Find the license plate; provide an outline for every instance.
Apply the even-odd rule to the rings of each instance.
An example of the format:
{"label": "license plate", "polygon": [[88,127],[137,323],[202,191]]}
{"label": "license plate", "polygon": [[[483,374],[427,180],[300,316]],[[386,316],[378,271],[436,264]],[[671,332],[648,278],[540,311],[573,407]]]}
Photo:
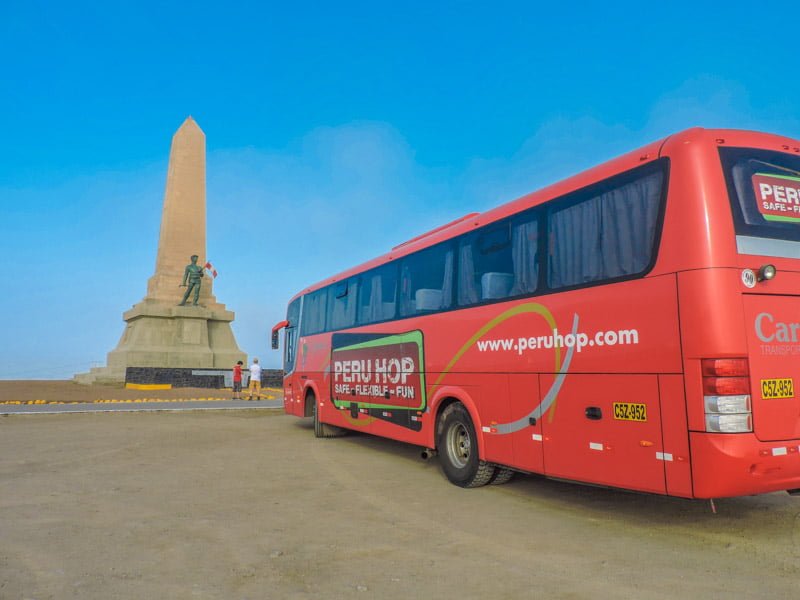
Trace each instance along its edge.
{"label": "license plate", "polygon": [[761,379],[761,395],[762,399],[772,399],[793,398],[794,396],[793,380],[790,378],[783,378],[779,379]]}
{"label": "license plate", "polygon": [[615,402],[613,405],[614,418],[618,420],[623,420],[643,422],[647,422],[647,412],[645,404],[633,403]]}

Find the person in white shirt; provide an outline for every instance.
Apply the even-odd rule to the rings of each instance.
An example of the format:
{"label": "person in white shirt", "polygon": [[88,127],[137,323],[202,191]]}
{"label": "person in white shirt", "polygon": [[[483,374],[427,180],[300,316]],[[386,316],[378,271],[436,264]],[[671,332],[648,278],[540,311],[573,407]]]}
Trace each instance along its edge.
{"label": "person in white shirt", "polygon": [[248,400],[252,400],[254,395],[258,400],[261,395],[261,374],[262,370],[258,358],[254,358],[253,363],[249,367],[250,375],[249,392],[249,396]]}

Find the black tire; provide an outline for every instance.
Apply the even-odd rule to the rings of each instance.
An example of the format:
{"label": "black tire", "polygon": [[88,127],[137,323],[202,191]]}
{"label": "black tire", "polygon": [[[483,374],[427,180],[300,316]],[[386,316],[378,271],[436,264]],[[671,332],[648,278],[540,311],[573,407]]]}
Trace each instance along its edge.
{"label": "black tire", "polygon": [[515,474],[514,470],[502,467],[496,467],[495,472],[490,481],[490,485],[501,485],[509,482],[513,478]]}
{"label": "black tire", "polygon": [[327,438],[340,437],[346,435],[346,430],[342,428],[323,423],[319,420],[318,409],[318,403],[314,395],[310,394],[307,398],[307,402],[310,399],[313,409],[312,411],[315,437],[320,438]]}
{"label": "black tire", "polygon": [[437,432],[437,448],[443,470],[450,482],[461,487],[468,488],[480,487],[489,483],[495,472],[495,466],[479,459],[477,436],[469,414],[463,404],[456,402],[446,407],[440,416]]}
{"label": "black tire", "polygon": [[304,417],[313,417],[315,408],[316,401],[315,397],[312,393],[308,393],[305,400],[304,413]]}

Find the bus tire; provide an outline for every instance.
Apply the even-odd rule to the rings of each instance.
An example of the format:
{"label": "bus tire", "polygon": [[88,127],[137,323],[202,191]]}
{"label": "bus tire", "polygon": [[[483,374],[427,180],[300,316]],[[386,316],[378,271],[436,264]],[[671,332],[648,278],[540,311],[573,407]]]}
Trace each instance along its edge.
{"label": "bus tire", "polygon": [[313,407],[312,416],[313,414],[314,433],[316,438],[327,438],[340,437],[346,435],[346,430],[342,428],[323,423],[319,420],[318,407],[318,403],[314,395],[312,393],[309,397]]}
{"label": "bus tire", "polygon": [[502,467],[496,467],[495,472],[490,481],[490,485],[501,485],[509,482],[513,478],[515,474],[514,470]]}
{"label": "bus tire", "polygon": [[450,482],[461,487],[468,488],[479,487],[488,484],[495,472],[495,466],[479,459],[477,437],[474,426],[467,410],[461,402],[455,402],[445,408],[440,416],[437,439],[438,454],[441,458],[441,464],[444,472]]}

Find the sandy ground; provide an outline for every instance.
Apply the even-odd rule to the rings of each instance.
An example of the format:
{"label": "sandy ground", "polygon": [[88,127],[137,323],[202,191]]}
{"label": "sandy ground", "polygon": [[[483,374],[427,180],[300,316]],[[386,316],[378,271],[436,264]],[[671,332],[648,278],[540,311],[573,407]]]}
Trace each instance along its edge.
{"label": "sandy ground", "polygon": [[435,461],[422,462],[416,448],[364,435],[315,440],[309,422],[272,411],[204,412],[13,416],[0,418],[0,599],[278,598],[681,598],[797,598],[800,576],[800,499],[778,494],[718,501],[718,515],[712,514],[707,503],[606,490],[522,476],[506,485],[464,490],[448,484]]}
{"label": "sandy ground", "polygon": [[[232,390],[203,388],[176,388],[169,390],[145,390],[127,389],[122,385],[83,385],[67,380],[0,380],[0,402],[5,402],[42,400],[50,402],[93,402],[101,400],[125,400],[155,398],[164,399],[219,398],[229,399],[232,395]],[[273,390],[269,395],[275,395]]]}

